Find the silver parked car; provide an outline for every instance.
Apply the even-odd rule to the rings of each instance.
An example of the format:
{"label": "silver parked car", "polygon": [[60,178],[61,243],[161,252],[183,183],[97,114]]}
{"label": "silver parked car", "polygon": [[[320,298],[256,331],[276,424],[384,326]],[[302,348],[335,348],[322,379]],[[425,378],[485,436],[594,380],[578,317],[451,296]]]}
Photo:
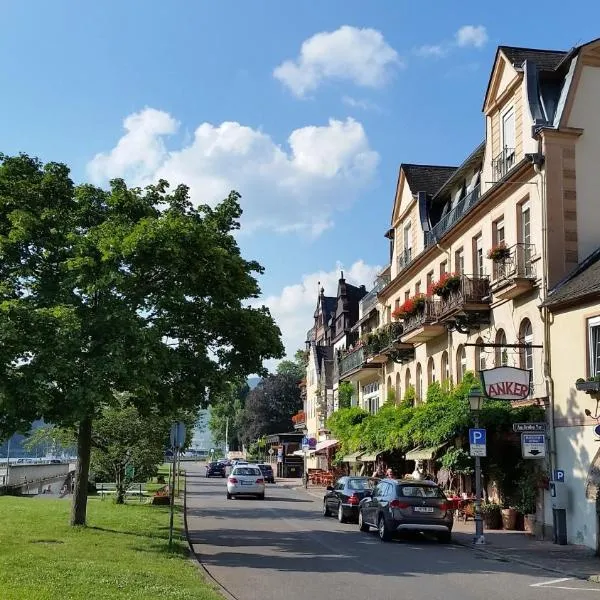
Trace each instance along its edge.
{"label": "silver parked car", "polygon": [[232,470],[227,480],[227,498],[228,500],[235,496],[247,495],[251,495],[263,500],[265,496],[265,479],[260,469],[257,465],[247,464],[242,465],[238,464]]}
{"label": "silver parked car", "polygon": [[406,531],[433,532],[441,542],[450,542],[453,523],[453,505],[447,499],[439,486],[433,482],[427,481],[385,479],[379,482],[370,496],[361,500],[359,507],[358,522],[361,531],[369,531],[371,526],[377,528],[381,541],[389,541],[394,534]]}

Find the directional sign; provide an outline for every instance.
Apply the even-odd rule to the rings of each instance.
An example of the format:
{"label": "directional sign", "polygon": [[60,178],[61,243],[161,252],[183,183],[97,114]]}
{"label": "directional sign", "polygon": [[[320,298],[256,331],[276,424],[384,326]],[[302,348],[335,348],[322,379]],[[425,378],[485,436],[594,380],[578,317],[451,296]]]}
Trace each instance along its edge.
{"label": "directional sign", "polygon": [[554,478],[553,476],[554,481],[564,483],[565,481],[565,474],[564,470],[555,469],[554,472]]}
{"label": "directional sign", "polygon": [[546,457],[546,439],[544,434],[532,434],[524,433],[521,435],[522,457],[528,459],[538,459]]}
{"label": "directional sign", "polygon": [[181,422],[172,423],[170,435],[171,448],[181,449],[185,445],[186,434],[185,423]]}
{"label": "directional sign", "polygon": [[486,429],[469,429],[470,456],[476,457],[474,456],[485,457],[486,455]]}
{"label": "directional sign", "polygon": [[546,423],[540,422],[532,422],[530,423],[513,423],[513,431],[520,433],[546,433]]}

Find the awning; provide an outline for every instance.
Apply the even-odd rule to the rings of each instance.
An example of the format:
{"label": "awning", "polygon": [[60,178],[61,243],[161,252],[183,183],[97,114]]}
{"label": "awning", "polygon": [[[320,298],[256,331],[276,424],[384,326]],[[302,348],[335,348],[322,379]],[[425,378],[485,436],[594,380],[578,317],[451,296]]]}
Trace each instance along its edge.
{"label": "awning", "polygon": [[325,440],[317,443],[315,450],[316,453],[319,453],[329,448],[338,444],[338,440],[334,440],[330,439],[331,440]]}
{"label": "awning", "polygon": [[445,444],[440,445],[432,447],[424,447],[420,446],[406,453],[405,458],[407,460],[432,460],[435,456],[435,455]]}
{"label": "awning", "polygon": [[[304,456],[305,452],[302,450],[297,450],[292,453],[293,456]],[[315,454],[315,450],[307,450],[306,453],[307,456],[311,456]]]}
{"label": "awning", "polygon": [[359,451],[354,453],[347,455],[342,458],[342,462],[351,463],[351,464],[359,462],[359,458],[363,453],[364,455],[364,451]]}
{"label": "awning", "polygon": [[370,453],[366,453],[360,456],[359,462],[374,462],[378,459],[376,458],[384,451],[375,451],[377,452]]}

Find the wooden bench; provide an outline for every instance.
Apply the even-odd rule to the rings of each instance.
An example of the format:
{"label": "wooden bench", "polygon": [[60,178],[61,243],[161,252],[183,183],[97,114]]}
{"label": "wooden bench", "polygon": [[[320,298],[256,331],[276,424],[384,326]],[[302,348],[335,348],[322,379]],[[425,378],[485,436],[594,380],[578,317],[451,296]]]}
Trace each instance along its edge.
{"label": "wooden bench", "polygon": [[[149,494],[146,488],[146,483],[132,483],[127,486],[127,488],[125,492],[126,496],[135,497],[139,497],[140,501]],[[96,483],[96,490],[103,500],[105,495],[109,495],[116,494],[116,483]]]}

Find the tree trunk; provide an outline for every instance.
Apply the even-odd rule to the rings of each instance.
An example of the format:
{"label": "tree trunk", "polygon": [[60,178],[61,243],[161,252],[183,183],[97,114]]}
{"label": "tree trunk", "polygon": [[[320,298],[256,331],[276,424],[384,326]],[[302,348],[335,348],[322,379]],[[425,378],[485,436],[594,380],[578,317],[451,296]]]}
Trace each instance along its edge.
{"label": "tree trunk", "polygon": [[115,475],[116,489],[115,500],[116,504],[124,504],[125,496],[125,482],[124,467],[120,464],[115,467]]}
{"label": "tree trunk", "polygon": [[79,424],[77,442],[77,448],[78,456],[75,475],[75,487],[71,510],[71,526],[80,525],[85,526],[86,522],[87,501],[89,472],[91,452],[92,432],[92,419],[89,417],[84,417]]}

